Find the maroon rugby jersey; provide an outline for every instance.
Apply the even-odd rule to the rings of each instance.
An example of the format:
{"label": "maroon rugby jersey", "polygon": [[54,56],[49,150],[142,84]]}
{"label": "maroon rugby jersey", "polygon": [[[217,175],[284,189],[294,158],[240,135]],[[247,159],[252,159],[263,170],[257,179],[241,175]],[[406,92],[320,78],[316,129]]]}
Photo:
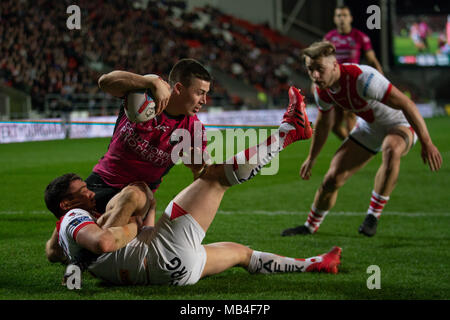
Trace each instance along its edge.
{"label": "maroon rugby jersey", "polygon": [[340,34],[336,29],[329,32],[325,35],[324,39],[330,41],[335,46],[336,50],[336,58],[339,64],[346,63],[353,63],[360,64],[360,59],[361,51],[367,51],[372,50],[371,42],[369,37],[358,29],[352,28],[349,34]]}
{"label": "maroon rugby jersey", "polygon": [[205,150],[207,145],[207,140],[204,126],[196,116],[181,116],[173,117],[164,112],[155,118],[145,123],[137,124],[130,122],[123,112],[120,112],[108,150],[92,170],[101,176],[105,183],[116,188],[122,188],[134,181],[145,181],[154,192],[158,188],[163,176],[174,166],[171,155],[173,149],[179,141],[180,131],[175,132],[176,129],[184,129],[186,134],[190,135],[191,146],[199,147]]}

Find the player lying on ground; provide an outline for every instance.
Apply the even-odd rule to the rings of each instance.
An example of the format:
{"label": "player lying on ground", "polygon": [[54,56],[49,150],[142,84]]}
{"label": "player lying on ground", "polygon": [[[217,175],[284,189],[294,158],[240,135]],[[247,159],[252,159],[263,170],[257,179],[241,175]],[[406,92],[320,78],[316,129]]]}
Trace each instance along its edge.
{"label": "player lying on ground", "polygon": [[[183,285],[194,284],[201,278],[219,273],[235,266],[240,266],[252,273],[299,272],[312,271],[338,273],[341,249],[336,247],[326,254],[306,259],[296,259],[254,250],[238,243],[224,242],[201,245],[202,241],[214,218],[225,192],[229,187],[249,180],[280,151],[293,142],[311,138],[312,130],[306,114],[303,99],[297,89],[290,87],[290,104],[277,133],[262,143],[239,153],[228,164],[217,164],[208,166],[200,177],[176,196],[169,204],[158,222],[154,225],[155,203],[149,190],[144,191],[145,184],[129,186],[112,199],[101,227],[89,213],[95,207],[94,194],[79,177],[71,175],[60,177],[49,184],[46,194],[47,207],[60,219],[58,230],[47,243],[47,256],[52,262],[61,260],[62,256],[67,257],[69,263],[75,263],[87,269],[97,277],[116,284],[164,284]],[[148,207],[149,211],[143,222],[142,230],[138,230],[139,218]],[[120,216],[115,222],[123,225],[110,223],[111,217]],[[132,215],[134,219],[126,223]],[[241,157],[248,161],[240,162]],[[270,145],[276,148],[265,148]]]}
{"label": "player lying on ground", "polygon": [[310,77],[316,85],[315,96],[319,109],[309,154],[300,169],[300,176],[306,180],[310,178],[312,169],[319,154],[327,139],[331,126],[331,121],[329,111],[333,108],[342,108],[354,112],[358,117],[358,123],[349,136],[338,149],[331,162],[329,169],[316,193],[312,207],[305,224],[282,231],[282,236],[315,233],[328,212],[335,204],[339,190],[351,176],[365,166],[377,152],[382,151],[382,162],[375,177],[374,187],[366,217],[358,231],[367,236],[373,236],[376,232],[378,220],[395,186],[399,174],[401,158],[407,154],[418,137],[422,146],[422,158],[432,171],[440,170],[442,162],[441,154],[431,140],[424,120],[413,102],[402,93],[374,68],[368,66],[352,64],[337,64],[334,46],[325,40],[314,44],[304,50],[304,61]]}

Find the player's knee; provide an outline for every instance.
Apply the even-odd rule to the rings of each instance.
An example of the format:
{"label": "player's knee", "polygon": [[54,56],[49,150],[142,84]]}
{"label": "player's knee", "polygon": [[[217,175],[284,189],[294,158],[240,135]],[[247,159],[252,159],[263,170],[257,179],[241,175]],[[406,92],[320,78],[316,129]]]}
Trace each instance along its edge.
{"label": "player's knee", "polygon": [[137,192],[141,191],[145,193],[146,193],[150,190],[147,184],[143,181],[138,181],[131,183],[125,188],[132,188],[139,189],[135,191]]}
{"label": "player's knee", "polygon": [[205,172],[200,178],[211,182],[222,188],[227,188],[231,186],[226,177],[223,164],[211,164],[213,165],[209,165],[205,168]]}
{"label": "player's knee", "polygon": [[401,160],[400,159],[404,150],[404,146],[392,144],[393,143],[388,143],[383,146],[383,162],[386,164],[391,164]]}
{"label": "player's knee", "polygon": [[126,187],[134,188],[134,190],[133,191],[142,196],[144,200],[145,199],[152,199],[153,197],[153,193],[148,186],[144,181],[138,181],[133,183]]}
{"label": "player's knee", "polygon": [[135,185],[129,185],[122,189],[122,190],[120,194],[121,200],[124,202],[128,202],[137,203],[144,193],[142,189],[139,186]]}

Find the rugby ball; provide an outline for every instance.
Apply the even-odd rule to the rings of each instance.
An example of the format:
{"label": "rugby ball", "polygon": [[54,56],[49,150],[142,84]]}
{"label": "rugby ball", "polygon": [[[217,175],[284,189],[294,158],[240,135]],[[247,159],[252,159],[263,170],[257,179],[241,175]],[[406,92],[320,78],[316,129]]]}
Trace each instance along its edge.
{"label": "rugby ball", "polygon": [[127,94],[125,98],[124,109],[126,115],[129,120],[134,123],[142,123],[148,121],[152,119],[156,116],[156,105],[154,100],[151,94],[150,90],[142,90],[138,91],[134,91]]}

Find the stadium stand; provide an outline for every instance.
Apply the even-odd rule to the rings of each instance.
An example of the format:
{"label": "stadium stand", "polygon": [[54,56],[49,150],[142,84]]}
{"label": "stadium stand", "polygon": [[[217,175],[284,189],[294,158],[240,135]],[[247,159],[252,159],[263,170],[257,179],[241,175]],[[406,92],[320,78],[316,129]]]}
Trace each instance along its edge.
{"label": "stadium stand", "polygon": [[[186,12],[183,2],[153,2],[144,9],[133,6],[133,2],[128,0],[95,2],[83,0],[78,3],[82,11],[81,30],[68,30],[66,24],[67,17],[66,8],[71,2],[40,0],[35,2],[21,1],[2,1],[0,5],[0,84],[21,90],[31,95],[33,108],[38,112],[55,114],[61,106],[70,106],[72,98],[85,99],[87,94],[94,98],[89,101],[82,101],[83,106],[95,105],[100,100],[106,106],[113,103],[100,93],[96,82],[100,74],[115,69],[127,70],[141,74],[154,73],[167,77],[171,66],[180,58],[191,57],[200,60],[210,68],[216,80],[208,104],[226,106],[233,110],[244,106],[257,108],[283,105],[286,101],[285,93],[292,78],[300,76],[294,72],[301,69],[297,58],[303,44],[282,36],[265,25],[256,25],[223,13],[211,7],[199,8],[191,12]],[[111,113],[107,107],[102,107],[97,113]]]}

